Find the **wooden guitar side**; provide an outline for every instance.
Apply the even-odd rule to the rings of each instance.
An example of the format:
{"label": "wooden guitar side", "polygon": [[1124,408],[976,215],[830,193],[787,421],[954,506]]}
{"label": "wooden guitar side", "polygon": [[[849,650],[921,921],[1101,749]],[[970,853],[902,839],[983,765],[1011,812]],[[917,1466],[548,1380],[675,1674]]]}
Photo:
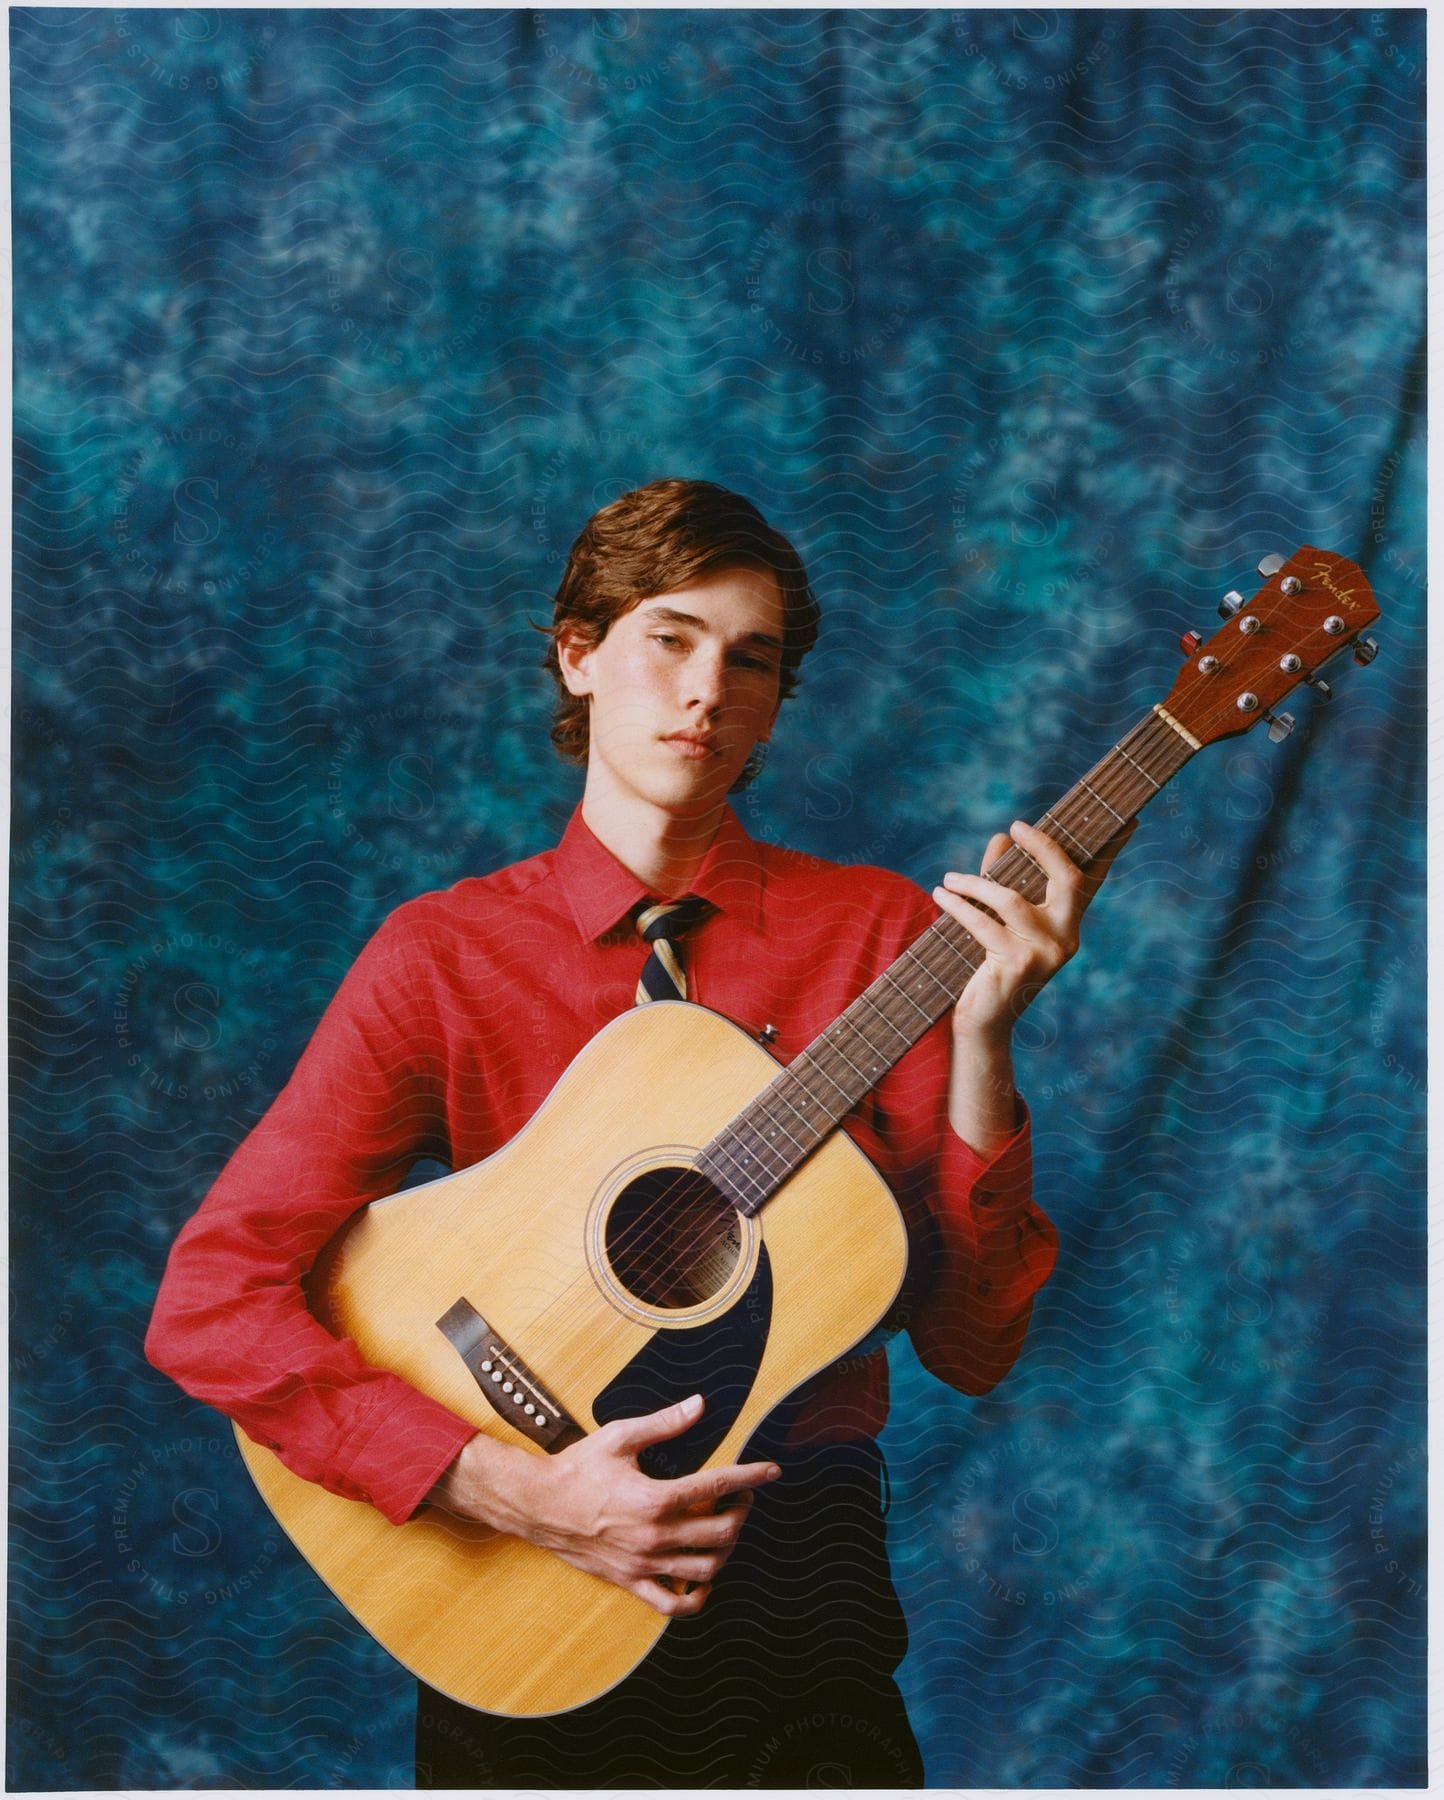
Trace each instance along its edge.
{"label": "wooden guitar side", "polygon": [[[885,1314],[900,1289],[907,1255],[904,1221],[882,1177],[845,1134],[835,1131],[742,1230],[741,1255],[723,1291],[686,1309],[660,1312],[622,1291],[600,1247],[607,1208],[629,1171],[649,1159],[679,1161],[706,1143],[779,1073],[773,1058],[730,1021],[693,1004],[662,1001],[622,1014],[585,1046],[524,1130],[485,1162],[367,1208],[327,1250],[311,1304],[334,1332],[352,1338],[369,1362],[391,1369],[492,1436],[544,1454],[494,1413],[436,1321],[465,1296],[579,1423],[594,1430],[593,1400],[653,1337],[657,1324],[700,1320],[741,1293],[765,1239],[774,1284],[772,1316],[756,1382],[734,1425],[703,1467],[733,1462],[756,1426],[791,1390],[856,1344]],[[367,1503],[342,1498],[291,1473],[274,1454],[237,1432],[242,1453],[262,1495],[297,1547],[358,1620],[411,1672],[466,1705],[513,1716],[552,1714],[582,1705],[615,1685],[649,1653],[668,1621],[637,1598],[533,1545],[429,1510],[396,1527]]]}

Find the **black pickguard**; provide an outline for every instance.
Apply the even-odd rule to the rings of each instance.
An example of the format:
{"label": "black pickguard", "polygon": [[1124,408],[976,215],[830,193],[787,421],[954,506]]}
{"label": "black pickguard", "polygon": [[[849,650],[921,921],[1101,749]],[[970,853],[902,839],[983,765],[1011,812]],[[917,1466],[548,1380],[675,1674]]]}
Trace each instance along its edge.
{"label": "black pickguard", "polygon": [[644,1472],[657,1479],[675,1478],[700,1468],[732,1426],[752,1390],[770,1329],[773,1289],[768,1251],[763,1243],[751,1283],[727,1311],[700,1325],[659,1329],[642,1351],[599,1393],[592,1408],[598,1424],[652,1412],[700,1392],[705,1398],[700,1419],[683,1434],[643,1449],[638,1460]]}

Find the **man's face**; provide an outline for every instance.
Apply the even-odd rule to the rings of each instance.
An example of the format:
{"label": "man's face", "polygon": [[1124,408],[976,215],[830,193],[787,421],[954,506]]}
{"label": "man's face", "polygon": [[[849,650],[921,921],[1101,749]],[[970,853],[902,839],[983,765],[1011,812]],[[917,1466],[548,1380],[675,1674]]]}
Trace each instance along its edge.
{"label": "man's face", "polygon": [[678,814],[698,813],[714,808],[736,780],[754,744],[769,735],[778,710],[783,604],[777,580],[770,570],[738,567],[709,572],[680,590],[644,599],[614,622],[599,646],[581,652],[567,639],[558,650],[568,691],[590,697],[588,786],[596,780]]}

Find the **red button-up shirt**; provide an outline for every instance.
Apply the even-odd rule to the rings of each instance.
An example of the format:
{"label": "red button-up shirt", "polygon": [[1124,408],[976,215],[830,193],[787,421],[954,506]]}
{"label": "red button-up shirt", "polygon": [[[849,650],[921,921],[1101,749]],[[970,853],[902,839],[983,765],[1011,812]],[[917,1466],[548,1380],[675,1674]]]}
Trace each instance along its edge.
{"label": "red button-up shirt", "polygon": [[[464,1168],[496,1151],[530,1119],[578,1051],[632,1003],[645,949],[627,917],[646,890],[589,830],[578,806],[555,849],[405,903],[389,916],[350,968],[284,1089],[235,1153],[174,1245],[145,1344],[151,1361],[272,1448],[293,1471],[342,1495],[369,1500],[395,1523],[412,1513],[476,1428],[328,1332],[306,1309],[301,1282],[322,1246],[360,1205],[398,1189],[418,1156]],[[909,1224],[908,1330],[924,1367],[964,1393],[986,1392],[1016,1360],[1033,1301],[1056,1261],[1057,1233],[1032,1200],[1028,1117],[1021,1103],[1015,1135],[987,1161],[955,1134],[946,1115],[952,1038],[945,1014],[842,1123],[890,1184]],[[717,908],[684,939],[689,996],[755,1034],[773,1024],[772,1052],[788,1063],[939,915],[934,901],[902,876],[873,866],[843,866],[751,839],[729,807],[691,888]],[[887,1414],[886,1352],[877,1349],[825,1369],[801,1392],[788,1443],[876,1434]]]}

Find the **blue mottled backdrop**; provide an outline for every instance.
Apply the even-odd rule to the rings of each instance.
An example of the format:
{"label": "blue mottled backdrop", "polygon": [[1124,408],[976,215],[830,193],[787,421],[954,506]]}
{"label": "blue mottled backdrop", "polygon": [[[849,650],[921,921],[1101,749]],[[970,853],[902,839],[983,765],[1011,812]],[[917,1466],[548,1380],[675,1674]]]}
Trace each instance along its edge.
{"label": "blue mottled backdrop", "polygon": [[1038,1189],[1064,1244],[1017,1371],[985,1401],[951,1394],[895,1348],[893,1552],[914,1635],[902,1676],[934,1785],[1415,1785],[1424,1781],[1423,584],[1423,12],[724,12],[40,10],[10,18],[15,247],[14,1166],[9,1776],[19,1788],[408,1785],[411,1685],[290,1552],[248,1487],[225,1424],[146,1367],[140,1340],[169,1241],[279,1086],[354,953],[395,903],[551,843],[580,787],[550,751],[538,636],[571,536],[597,504],[659,473],[701,473],[753,494],[810,557],[828,623],[744,819],[754,833],[933,881],[1015,816],[1033,817],[1171,685],[1177,642],[1265,552],[1313,541],[1357,558],[1379,589],[1383,654],[1274,747],[1260,730],[1200,757],[1154,806],[1089,920],[1083,952],[1022,1022],[1022,1078],[1038,1119]]}

